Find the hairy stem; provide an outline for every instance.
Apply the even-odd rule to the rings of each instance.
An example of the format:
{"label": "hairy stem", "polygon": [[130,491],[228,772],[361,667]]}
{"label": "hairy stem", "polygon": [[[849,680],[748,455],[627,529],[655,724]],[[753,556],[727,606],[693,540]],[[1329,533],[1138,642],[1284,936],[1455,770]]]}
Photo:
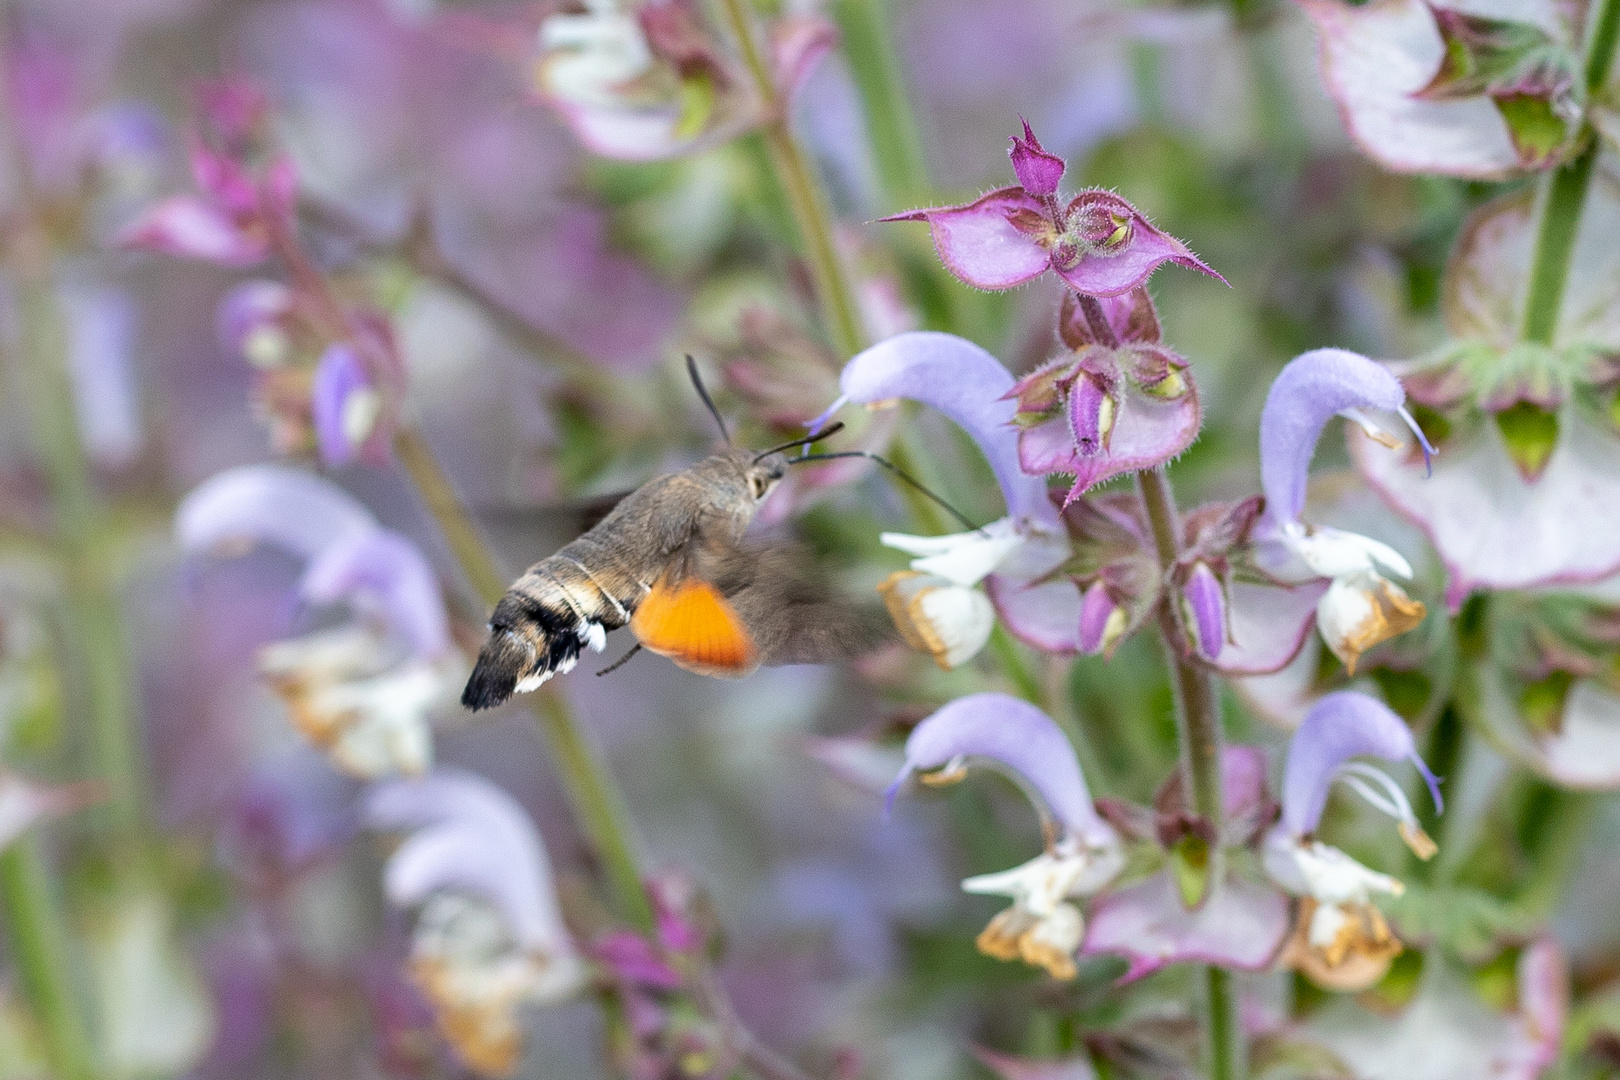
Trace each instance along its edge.
{"label": "hairy stem", "polygon": [[[626,803],[611,775],[591,747],[569,705],[553,684],[527,695],[529,704],[543,733],[580,825],[594,846],[621,914],[640,930],[651,931],[654,921],[635,850],[633,827]],[[426,442],[416,430],[404,426],[395,434],[394,452],[433,517],[469,583],[486,605],[493,606],[507,590],[508,577],[501,573],[482,538]]]}
{"label": "hairy stem", "polygon": [[842,360],[861,350],[865,341],[848,276],[836,248],[832,216],[818,178],[791,129],[786,102],[780,94],[765,55],[761,50],[748,0],[721,0],[722,10],[768,116],[763,135],[770,154],[773,170],[787,197],[807,257],[828,337]]}
{"label": "hairy stem", "polygon": [[55,1080],[92,1080],[96,1075],[84,1021],[71,985],[72,966],[68,954],[68,936],[59,899],[54,893],[37,833],[31,832],[15,840],[0,856],[0,907],[3,911],[11,962],[17,972],[25,994],[38,1016],[47,1057]]}
{"label": "hairy stem", "polygon": [[[1540,201],[1540,220],[1520,333],[1524,341],[1548,345],[1553,342],[1567,281],[1581,214],[1602,141],[1588,122],[1580,137],[1587,143],[1581,153],[1558,168],[1547,178]],[[1584,70],[1588,98],[1601,92],[1611,69],[1620,33],[1620,0],[1600,0],[1601,5],[1593,21]]]}
{"label": "hairy stem", "polygon": [[[1212,673],[1186,656],[1173,593],[1169,591],[1169,576],[1179,556],[1179,527],[1173,493],[1162,468],[1137,473],[1138,490],[1149,520],[1166,591],[1159,603],[1157,616],[1162,644],[1172,673],[1181,766],[1187,804],[1212,827],[1214,839],[1209,846],[1204,892],[1220,887],[1223,874],[1224,808],[1221,771],[1223,736],[1219,693]],[[1229,974],[1213,964],[1206,969],[1204,1032],[1208,1073],[1212,1080],[1241,1080],[1244,1074],[1244,1051]]]}
{"label": "hairy stem", "polygon": [[[1219,695],[1212,674],[1186,656],[1173,596],[1167,592],[1159,604],[1158,621],[1161,636],[1172,671],[1180,748],[1188,805],[1211,823],[1220,837],[1224,809],[1221,772],[1223,741]],[[1166,581],[1179,555],[1178,526],[1173,494],[1162,468],[1137,473],[1139,491],[1152,528],[1156,552]]]}

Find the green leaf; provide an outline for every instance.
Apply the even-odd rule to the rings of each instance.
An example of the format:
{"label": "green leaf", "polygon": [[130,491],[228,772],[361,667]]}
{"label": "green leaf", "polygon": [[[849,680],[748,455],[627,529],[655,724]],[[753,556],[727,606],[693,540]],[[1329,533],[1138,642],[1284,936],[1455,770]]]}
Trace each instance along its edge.
{"label": "green leaf", "polygon": [[1569,141],[1574,128],[1559,112],[1554,100],[1530,94],[1493,95],[1493,100],[1508,129],[1516,150],[1526,167],[1541,167],[1550,162]]}
{"label": "green leaf", "polygon": [[1519,701],[1520,710],[1527,724],[1537,733],[1557,736],[1562,730],[1565,704],[1576,677],[1568,671],[1556,670],[1543,678],[1529,683],[1520,694]]}
{"label": "green leaf", "polygon": [[1559,423],[1557,415],[1528,402],[1522,401],[1496,414],[1495,418],[1509,453],[1527,483],[1539,479],[1556,446],[1559,433]]}
{"label": "green leaf", "polygon": [[1169,866],[1182,903],[1189,911],[1199,906],[1207,896],[1210,886],[1210,852],[1208,842],[1202,837],[1194,833],[1188,833],[1177,840],[1170,850]]}

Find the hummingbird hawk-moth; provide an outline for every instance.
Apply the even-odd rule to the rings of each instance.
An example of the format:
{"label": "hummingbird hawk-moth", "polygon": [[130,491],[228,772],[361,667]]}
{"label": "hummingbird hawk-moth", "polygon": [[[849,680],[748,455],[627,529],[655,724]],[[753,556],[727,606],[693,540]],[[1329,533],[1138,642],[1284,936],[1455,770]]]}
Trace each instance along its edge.
{"label": "hummingbird hawk-moth", "polygon": [[[583,651],[603,651],[607,632],[628,625],[640,646],[696,673],[741,679],[762,665],[823,662],[860,655],[881,643],[890,633],[881,612],[838,598],[801,551],[789,544],[748,542],[743,538],[758,508],[791,465],[783,450],[824,438],[832,430],[758,454],[730,445],[680,472],[658,476],[624,497],[600,522],[555,553],[530,567],[497,603],[489,621],[489,633],[461,699],[472,711],[491,707],[573,669]],[[688,356],[688,374],[725,436],[725,426]]]}

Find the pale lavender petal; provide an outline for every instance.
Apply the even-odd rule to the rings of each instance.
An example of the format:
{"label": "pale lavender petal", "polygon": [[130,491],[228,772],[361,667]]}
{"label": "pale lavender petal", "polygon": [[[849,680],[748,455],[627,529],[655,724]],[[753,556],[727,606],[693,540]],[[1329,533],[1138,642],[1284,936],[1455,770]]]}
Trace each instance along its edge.
{"label": "pale lavender petal", "polygon": [[481,896],[501,906],[520,945],[553,951],[570,949],[567,931],[558,910],[550,863],[531,818],[511,796],[484,778],[460,771],[440,770],[421,780],[394,780],[375,785],[367,796],[363,815],[371,829],[412,832],[390,857],[384,875],[384,887],[391,902],[404,906],[419,904],[441,890],[461,890]]}
{"label": "pale lavender petal", "polygon": [[352,394],[372,391],[367,374],[354,348],[349,344],[341,342],[329,346],[322,355],[316,367],[311,390],[311,412],[321,458],[328,466],[340,467],[353,461],[364,439],[352,440],[346,428],[346,413]]}
{"label": "pale lavender petal", "polygon": [[1069,420],[1060,418],[1018,432],[1019,465],[1027,473],[1044,475],[1053,473],[1070,474],[1076,478],[1066,501],[1071,502],[1091,487],[1112,477],[1159,465],[1184,451],[1197,436],[1202,415],[1197,392],[1189,377],[1187,393],[1171,401],[1142,393],[1128,386],[1118,400],[1118,411],[1107,450],[1088,456],[1079,452]]}
{"label": "pale lavender petal", "polygon": [[1207,564],[1198,561],[1194,566],[1183,589],[1183,595],[1193,616],[1192,627],[1196,635],[1196,645],[1201,655],[1210,660],[1218,658],[1225,644],[1226,628],[1226,608],[1224,591],[1219,580]]}
{"label": "pale lavender petal", "polygon": [[391,627],[418,655],[430,658],[442,655],[451,648],[448,618],[436,576],[418,548],[404,536],[386,529],[357,531],[336,540],[312,560],[300,584],[300,595],[308,603],[325,604],[347,601],[361,595],[376,603]]}
{"label": "pale lavender petal", "polygon": [[137,329],[135,304],[126,292],[97,285],[74,285],[64,288],[61,299],[68,319],[69,360],[79,432],[88,453],[99,466],[117,469],[129,465],[139,452],[143,439],[134,352]]}
{"label": "pale lavender petal", "polygon": [[844,368],[840,381],[842,393],[852,402],[870,404],[903,397],[933,406],[962,427],[976,440],[1000,483],[1010,517],[1031,519],[1061,533],[1058,516],[1040,479],[1026,475],[1018,468],[1018,435],[1011,425],[1016,403],[1002,398],[1014,383],[1011,375],[992,354],[962,338],[940,332],[916,331],[899,334],[856,355]]}
{"label": "pale lavender petal", "polygon": [[120,246],[155,251],[183,258],[198,259],[231,267],[246,267],[262,261],[268,253],[268,242],[262,234],[246,232],[224,209],[196,197],[182,196],[159,202],[118,234],[117,242]]}
{"label": "pale lavender petal", "polygon": [[992,574],[986,581],[986,588],[999,616],[1008,629],[1022,641],[1045,652],[1066,654],[1080,651],[1078,634],[1082,617],[1081,593],[1078,586],[1067,577],[1037,584],[1030,584],[1002,574]]}
{"label": "pale lavender petal", "polygon": [[1026,193],[1037,197],[1055,195],[1065,170],[1063,159],[1045,151],[1033,132],[1027,120],[1023,124],[1024,138],[1013,137],[1009,154],[1015,174]]}
{"label": "pale lavender petal", "polygon": [[1474,674],[1478,703],[1473,715],[1494,747],[1516,763],[1564,787],[1591,790],[1620,790],[1620,695],[1596,679],[1576,679],[1565,700],[1559,728],[1556,732],[1540,732],[1530,727],[1518,707],[1517,696],[1499,668],[1485,664]]}
{"label": "pale lavender petal", "polygon": [[1316,618],[1316,606],[1330,584],[1325,579],[1287,587],[1234,580],[1229,589],[1227,613],[1231,636],[1215,665],[1225,673],[1238,676],[1271,674],[1285,668],[1310,637]]}
{"label": "pale lavender petal", "polygon": [[215,324],[217,335],[222,347],[233,356],[242,356],[250,335],[260,328],[275,323],[290,313],[294,303],[294,295],[291,289],[279,282],[266,279],[251,279],[232,288],[221,300],[216,310]]}
{"label": "pale lavender petal", "polygon": [[1029,785],[1051,816],[1080,838],[1112,844],[1113,832],[1097,815],[1073,749],[1063,731],[1037,706],[1005,694],[989,692],[961,697],[938,710],[914,729],[906,741],[906,762],[901,779],[914,770],[940,768],[956,757],[981,757],[998,763]]}
{"label": "pale lavender petal", "polygon": [[884,221],[928,221],[935,247],[946,266],[956,277],[974,287],[990,290],[1007,289],[1031,280],[1050,267],[1049,253],[1035,239],[1013,225],[1008,216],[1022,212],[1045,218],[1043,204],[1017,186],[992,191],[963,206],[924,209],[880,219]]}
{"label": "pale lavender petal", "polygon": [[1313,833],[1323,813],[1337,767],[1354,757],[1370,754],[1391,761],[1411,761],[1426,781],[1437,810],[1443,806],[1437,779],[1418,755],[1408,725],[1385,704],[1356,691],[1340,691],[1325,695],[1311,708],[1290,742],[1284,778],[1282,823],[1295,837]]}
{"label": "pale lavender petal", "polygon": [[972,1051],[975,1058],[988,1069],[1003,1080],[1096,1080],[1097,1073],[1085,1055],[1061,1059],[1043,1060],[1019,1058],[975,1046]]}
{"label": "pale lavender petal", "polygon": [[1090,655],[1103,651],[1108,621],[1118,607],[1104,582],[1098,580],[1086,589],[1082,599],[1078,630],[1078,650]]}
{"label": "pale lavender petal", "polygon": [[1322,75],[1329,94],[1337,103],[1345,127],[1366,153],[1395,172],[1435,173],[1480,179],[1499,179],[1518,169],[1521,161],[1498,109],[1486,95],[1443,102],[1414,96],[1433,79],[1440,66],[1445,44],[1424,0],[1383,0],[1358,6],[1341,0],[1298,0],[1319,33]]}
{"label": "pale lavender petal", "polygon": [[1352,456],[1366,480],[1401,514],[1421,527],[1442,558],[1448,573],[1447,600],[1454,611],[1473,589],[1503,590],[1593,582],[1620,572],[1620,530],[1614,527],[1613,507],[1620,504],[1620,441],[1609,427],[1590,421],[1580,409],[1563,410],[1559,441],[1538,481],[1527,483],[1508,454],[1495,424],[1482,422],[1472,434],[1448,440],[1429,480],[1412,463],[1416,450],[1408,443],[1401,451],[1384,449],[1353,428],[1348,434]]}
{"label": "pale lavender petal", "polygon": [[1117,250],[1087,252],[1070,267],[1059,266],[1054,259],[1054,269],[1076,292],[1099,297],[1110,297],[1124,294],[1141,285],[1164,263],[1170,262],[1203,272],[1224,282],[1224,278],[1192,253],[1182,242],[1157,229],[1124,200],[1105,192],[1092,192],[1078,197],[1076,202],[1085,199],[1106,200],[1106,204],[1130,220],[1130,233]]}
{"label": "pale lavender petal", "polygon": [[314,558],[341,537],[378,528],[366,507],[333,483],[292,467],[269,464],[238,467],[215,475],[183,498],[176,512],[176,535],[182,550],[191,555],[222,549],[242,549],[257,543],[269,543],[307,560]]}
{"label": "pale lavender petal", "polygon": [[1118,954],[1131,963],[1122,981],[1134,980],[1175,962],[1211,963],[1238,970],[1256,971],[1267,967],[1289,928],[1289,904],[1279,891],[1231,877],[1211,893],[1204,904],[1194,911],[1187,910],[1168,871],[1161,871],[1134,885],[1099,897],[1093,904],[1081,955]]}
{"label": "pale lavender petal", "polygon": [[1297,519],[1304,508],[1309,466],[1324,427],[1331,418],[1345,409],[1370,407],[1392,412],[1401,408],[1406,397],[1399,381],[1387,368],[1353,352],[1329,348],[1306,352],[1288,363],[1272,383],[1262,414],[1260,429],[1261,472],[1268,520],[1277,526]]}

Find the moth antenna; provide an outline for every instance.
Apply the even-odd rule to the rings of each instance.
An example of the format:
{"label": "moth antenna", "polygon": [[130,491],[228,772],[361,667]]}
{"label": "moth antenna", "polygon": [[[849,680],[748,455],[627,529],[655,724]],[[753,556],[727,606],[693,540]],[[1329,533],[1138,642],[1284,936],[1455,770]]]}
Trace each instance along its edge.
{"label": "moth antenna", "polygon": [[754,459],[755,464],[771,454],[797,447],[811,445],[817,442],[823,440],[840,431],[846,426],[841,420],[819,433],[799,438],[761,452]]}
{"label": "moth antenna", "polygon": [[888,460],[873,452],[857,450],[811,454],[789,459],[789,465],[822,460],[859,457],[871,460],[888,470],[948,512],[953,517],[969,529],[978,532],[984,532],[983,526],[977,525],[940,496]]}
{"label": "moth antenna", "polygon": [[605,668],[595,673],[597,677],[605,676],[617,670],[622,666],[642,649],[642,645],[638,642],[628,651],[621,657]]}
{"label": "moth antenna", "polygon": [[720,412],[712,399],[701,378],[694,357],[688,353],[685,357],[687,370],[691,381],[701,399],[715,421],[720,432],[725,442],[730,445],[731,439],[724,420]]}

